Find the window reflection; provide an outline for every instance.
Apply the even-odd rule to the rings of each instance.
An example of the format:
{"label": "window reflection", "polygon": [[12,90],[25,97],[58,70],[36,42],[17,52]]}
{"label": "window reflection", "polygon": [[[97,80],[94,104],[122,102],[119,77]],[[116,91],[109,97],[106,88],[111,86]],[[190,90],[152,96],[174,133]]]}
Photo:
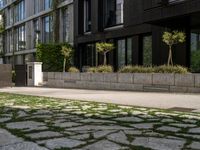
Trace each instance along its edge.
{"label": "window reflection", "polygon": [[200,72],[200,30],[192,30],[191,35],[191,49],[190,47],[191,51],[191,71],[194,72]]}

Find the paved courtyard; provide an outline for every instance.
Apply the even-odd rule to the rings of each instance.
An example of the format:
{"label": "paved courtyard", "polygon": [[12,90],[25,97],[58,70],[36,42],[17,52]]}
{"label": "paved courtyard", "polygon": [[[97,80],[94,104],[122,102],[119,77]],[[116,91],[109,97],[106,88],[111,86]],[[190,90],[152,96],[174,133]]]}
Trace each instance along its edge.
{"label": "paved courtyard", "polygon": [[92,102],[69,100],[62,100],[51,98],[28,96],[0,93],[0,150],[67,150],[71,149],[76,150],[128,150],[132,149],[141,150],[149,149],[164,150],[195,149],[200,149],[200,113],[182,112],[175,112],[167,110],[128,106]]}

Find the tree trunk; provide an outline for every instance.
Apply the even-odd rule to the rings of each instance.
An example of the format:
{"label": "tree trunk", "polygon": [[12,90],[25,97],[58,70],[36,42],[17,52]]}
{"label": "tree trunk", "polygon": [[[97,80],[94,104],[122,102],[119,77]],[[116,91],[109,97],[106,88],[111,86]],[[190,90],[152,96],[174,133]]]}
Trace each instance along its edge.
{"label": "tree trunk", "polygon": [[173,60],[172,53],[172,49],[171,51],[171,64],[173,67]]}
{"label": "tree trunk", "polygon": [[107,60],[106,53],[104,53],[104,65],[107,65]]}
{"label": "tree trunk", "polygon": [[167,66],[168,65],[169,67],[172,62],[172,46],[169,46],[169,53]]}
{"label": "tree trunk", "polygon": [[65,67],[66,69],[66,59],[64,58],[63,68],[63,72],[66,72]]}

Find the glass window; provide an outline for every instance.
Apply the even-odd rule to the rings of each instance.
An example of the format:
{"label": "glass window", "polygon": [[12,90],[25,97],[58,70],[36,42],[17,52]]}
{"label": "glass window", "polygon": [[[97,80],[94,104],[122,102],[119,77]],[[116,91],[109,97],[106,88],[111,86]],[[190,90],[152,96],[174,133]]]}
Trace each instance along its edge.
{"label": "glass window", "polygon": [[117,44],[118,56],[118,67],[120,68],[126,65],[126,40],[124,39],[122,40],[118,40]]}
{"label": "glass window", "polygon": [[8,38],[9,38],[7,42],[9,42],[9,45],[8,43],[9,47],[8,52],[12,52],[13,50],[13,35],[11,30],[9,31],[8,32]]}
{"label": "glass window", "polygon": [[108,27],[121,24],[123,23],[123,12],[124,0],[104,0],[104,23],[105,27]]}
{"label": "glass window", "polygon": [[47,16],[43,18],[43,33],[44,31],[43,35],[43,39],[45,43],[48,43],[52,41],[52,31],[53,33],[52,28],[52,16]]}
{"label": "glass window", "polygon": [[117,0],[116,3],[116,24],[122,24],[123,22],[123,6],[124,0]]}
{"label": "glass window", "polygon": [[52,0],[44,0],[44,10],[46,10],[50,8],[51,8]]}
{"label": "glass window", "polygon": [[7,0],[0,0],[0,8],[5,7],[3,6],[7,5]]}
{"label": "glass window", "polygon": [[84,28],[85,32],[87,32],[91,31],[91,0],[85,0],[84,3]]}
{"label": "glass window", "polygon": [[192,30],[191,35],[191,59],[190,58],[191,62],[190,62],[191,64],[191,71],[194,72],[200,72],[200,30]]}
{"label": "glass window", "polygon": [[117,45],[118,61],[118,68],[120,68],[126,65],[132,65],[132,38],[127,38],[123,39],[117,41]]}
{"label": "glass window", "polygon": [[127,65],[132,65],[132,38],[128,38],[127,41]]}
{"label": "glass window", "polygon": [[0,8],[4,7],[3,0],[0,0]]}
{"label": "glass window", "polygon": [[70,18],[70,13],[68,8],[65,8],[63,12],[63,41],[65,42],[69,42],[69,35],[70,25],[70,21],[69,16]]}
{"label": "glass window", "polygon": [[98,57],[97,55],[98,55],[96,51],[96,49],[95,44],[87,44],[86,46],[85,44],[83,55],[82,54],[82,59],[83,61],[82,66],[95,66],[97,65],[97,61],[96,61]]}
{"label": "glass window", "polygon": [[39,1],[41,0],[34,0],[34,14],[40,13],[39,12]]}
{"label": "glass window", "polygon": [[14,33],[15,35],[15,45],[16,51],[25,50],[26,46],[26,39],[25,34],[26,36],[25,31],[25,25],[23,25],[18,27],[17,27],[14,32],[16,33]]}
{"label": "glass window", "polygon": [[40,35],[39,24],[38,19],[37,19],[33,21],[34,33],[34,49],[36,46],[40,41]]}
{"label": "glass window", "polygon": [[24,25],[18,28],[18,36],[19,38],[18,37],[19,41],[19,50],[24,50],[26,45],[25,31],[25,26]]}
{"label": "glass window", "polygon": [[143,39],[143,65],[146,66],[152,66],[152,36],[144,36]]}
{"label": "glass window", "polygon": [[15,22],[20,21],[24,19],[25,19],[25,1],[23,1],[25,0],[21,1],[16,5],[14,9],[15,15]]}
{"label": "glass window", "polygon": [[9,6],[8,11],[6,15],[7,17],[6,22],[6,26],[9,26],[13,24],[13,9],[14,8],[10,7]]}

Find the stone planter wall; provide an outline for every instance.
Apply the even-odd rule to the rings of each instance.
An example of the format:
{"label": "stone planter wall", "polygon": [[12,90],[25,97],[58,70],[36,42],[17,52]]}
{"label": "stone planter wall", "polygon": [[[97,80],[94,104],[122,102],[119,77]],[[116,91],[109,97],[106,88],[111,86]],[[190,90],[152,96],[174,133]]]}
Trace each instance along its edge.
{"label": "stone planter wall", "polygon": [[0,64],[0,87],[8,87],[12,86],[12,69],[11,65],[5,64]]}
{"label": "stone planter wall", "polygon": [[49,87],[70,88],[90,89],[111,90],[115,90],[136,91],[140,91],[163,92],[175,92],[200,93],[200,74],[183,74],[185,75],[179,74],[155,74],[147,73],[149,74],[139,73],[132,74],[126,73],[104,73],[106,74],[98,73],[71,73],[51,72],[45,72],[43,73],[45,84],[45,85]]}

